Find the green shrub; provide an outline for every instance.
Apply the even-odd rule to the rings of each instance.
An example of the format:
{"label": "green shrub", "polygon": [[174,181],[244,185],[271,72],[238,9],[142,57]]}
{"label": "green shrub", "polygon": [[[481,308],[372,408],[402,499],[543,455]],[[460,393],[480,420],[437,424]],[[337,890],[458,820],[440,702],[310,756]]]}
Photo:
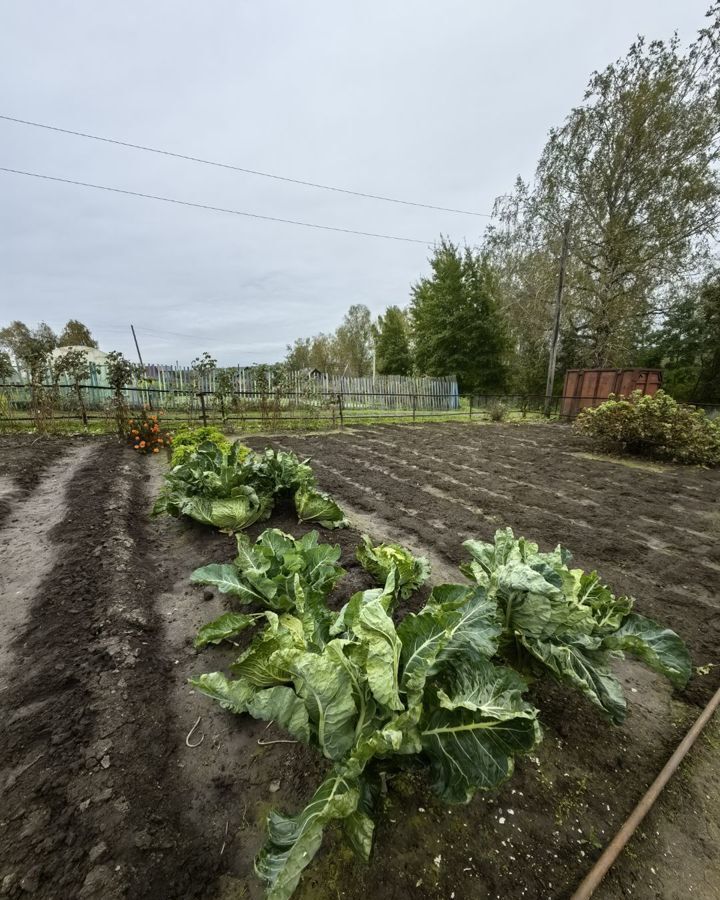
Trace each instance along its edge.
{"label": "green shrub", "polygon": [[[171,461],[173,467],[185,463],[191,454],[195,452],[201,443],[208,442],[213,444],[224,453],[228,453],[232,444],[225,435],[216,427],[210,426],[191,428],[184,426],[175,433],[173,439],[173,450]],[[250,452],[248,448],[243,448],[245,452],[242,458]]]}
{"label": "green shrub", "polygon": [[508,408],[506,404],[500,401],[494,401],[487,405],[487,410],[490,420],[494,422],[501,422],[505,420],[508,412]]}
{"label": "green shrub", "polygon": [[666,459],[687,464],[720,465],[720,425],[708,419],[703,410],[678,403],[661,389],[654,396],[644,395],[638,390],[626,397],[612,396],[598,407],[582,410],[575,421],[575,431],[590,437],[602,449],[620,449],[629,453]]}

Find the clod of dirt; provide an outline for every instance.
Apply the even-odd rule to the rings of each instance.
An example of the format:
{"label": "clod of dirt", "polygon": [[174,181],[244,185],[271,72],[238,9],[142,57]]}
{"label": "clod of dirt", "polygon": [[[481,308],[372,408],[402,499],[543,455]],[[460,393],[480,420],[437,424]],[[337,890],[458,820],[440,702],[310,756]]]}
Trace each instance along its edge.
{"label": "clod of dirt", "polygon": [[281,785],[279,781],[274,781],[270,783],[269,788],[270,793],[277,793],[280,789]]}
{"label": "clod of dirt", "polygon": [[85,879],[83,886],[78,895],[81,900],[90,900],[90,898],[103,898],[103,900],[107,900],[121,896],[117,886],[113,884],[113,874],[109,866],[105,865],[99,865],[91,869]]}
{"label": "clod of dirt", "polygon": [[12,892],[15,885],[17,881],[17,877],[15,873],[10,873],[4,877],[0,886],[0,894],[4,895],[8,895]]}
{"label": "clod of dirt", "polygon": [[214,598],[214,594],[213,591],[208,589],[203,591],[203,600],[206,601],[210,601]]}
{"label": "clod of dirt", "polygon": [[154,841],[150,834],[146,831],[141,831],[134,836],[134,844],[138,849],[147,850],[151,849],[154,845]]}
{"label": "clod of dirt", "polygon": [[39,886],[40,874],[40,866],[35,866],[29,870],[27,874],[20,879],[20,886],[23,891],[28,893],[32,893],[36,892]]}
{"label": "clod of dirt", "polygon": [[107,853],[107,844],[102,840],[91,849],[88,855],[88,859],[90,863],[95,863]]}

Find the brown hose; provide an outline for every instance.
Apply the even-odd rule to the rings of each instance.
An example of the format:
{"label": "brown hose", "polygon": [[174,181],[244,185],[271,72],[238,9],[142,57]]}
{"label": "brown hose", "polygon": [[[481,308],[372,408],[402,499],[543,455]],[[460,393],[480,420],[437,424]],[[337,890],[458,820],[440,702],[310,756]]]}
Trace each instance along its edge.
{"label": "brown hose", "polygon": [[590,898],[621,852],[670,779],[704,727],[720,704],[720,689],[718,689],[652,784],[573,895],[571,900],[586,900]]}

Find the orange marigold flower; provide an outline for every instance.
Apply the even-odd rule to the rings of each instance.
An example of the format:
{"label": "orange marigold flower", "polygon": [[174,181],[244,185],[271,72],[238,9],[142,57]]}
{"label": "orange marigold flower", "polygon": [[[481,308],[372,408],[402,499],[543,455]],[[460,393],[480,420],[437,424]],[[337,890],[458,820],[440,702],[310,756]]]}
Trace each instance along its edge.
{"label": "orange marigold flower", "polygon": [[139,446],[141,447],[139,448],[144,448],[146,445],[145,441],[140,441]]}
{"label": "orange marigold flower", "polygon": [[159,448],[155,447],[152,452],[154,453],[158,453],[159,452]]}

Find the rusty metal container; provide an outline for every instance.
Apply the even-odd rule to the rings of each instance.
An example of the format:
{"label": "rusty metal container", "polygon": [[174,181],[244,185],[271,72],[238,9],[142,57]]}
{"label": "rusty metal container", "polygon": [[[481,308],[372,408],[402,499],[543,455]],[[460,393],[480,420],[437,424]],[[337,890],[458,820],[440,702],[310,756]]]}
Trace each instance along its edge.
{"label": "rusty metal container", "polygon": [[601,369],[571,369],[566,371],[560,406],[560,416],[564,418],[574,418],[581,409],[602,404],[611,394],[627,396],[634,390],[641,390],[644,394],[653,395],[662,385],[662,370],[653,368]]}

